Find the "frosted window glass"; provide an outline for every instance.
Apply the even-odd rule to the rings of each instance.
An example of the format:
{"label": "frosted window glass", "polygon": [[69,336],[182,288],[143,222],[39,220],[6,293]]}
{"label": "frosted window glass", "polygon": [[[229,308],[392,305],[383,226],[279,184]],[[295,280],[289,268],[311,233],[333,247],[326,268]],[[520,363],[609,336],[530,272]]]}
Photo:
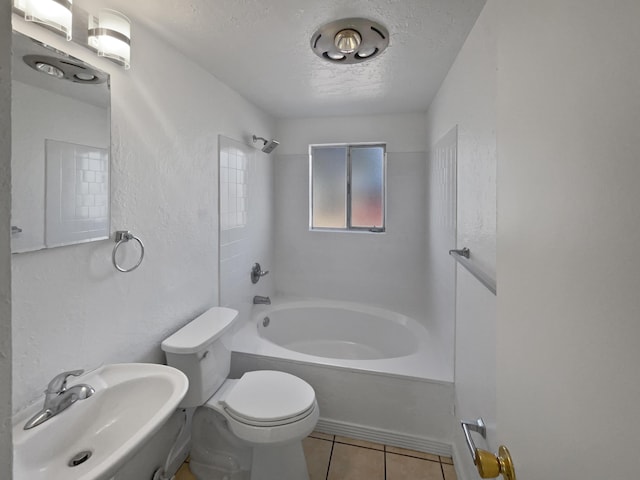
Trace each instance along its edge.
{"label": "frosted window glass", "polygon": [[384,223],[383,217],[384,207],[383,183],[384,179],[384,153],[382,147],[352,147],[351,152],[351,227],[383,227]]}
{"label": "frosted window glass", "polygon": [[346,207],[347,147],[325,147],[312,149],[312,228],[346,228]]}

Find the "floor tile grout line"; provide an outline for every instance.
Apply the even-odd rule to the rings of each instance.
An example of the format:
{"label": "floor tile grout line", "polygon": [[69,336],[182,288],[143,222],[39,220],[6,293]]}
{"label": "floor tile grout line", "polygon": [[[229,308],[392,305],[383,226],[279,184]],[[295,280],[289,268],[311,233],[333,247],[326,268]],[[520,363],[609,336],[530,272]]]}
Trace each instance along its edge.
{"label": "floor tile grout line", "polygon": [[325,480],[328,480],[329,476],[330,469],[333,451],[335,443],[335,440],[332,441],[332,442],[330,454],[329,459],[327,466],[327,470]]}
{"label": "floor tile grout line", "polygon": [[[386,447],[403,448],[384,444],[378,444],[383,448],[375,448],[348,442],[343,440],[336,440],[337,435],[331,435],[333,438],[333,440],[313,436],[313,432],[309,437],[320,440],[331,441],[335,443],[363,448],[372,450],[377,451],[382,451],[396,455],[404,456],[428,461],[437,463],[446,464],[452,465],[454,463],[443,462],[440,455],[432,454],[428,452],[418,452],[421,453],[426,453],[437,457],[437,461],[432,459],[410,454],[395,452],[388,452]],[[358,439],[353,439],[351,440],[358,441]]]}
{"label": "floor tile grout line", "polygon": [[387,480],[387,446],[385,445],[383,445],[384,465],[384,480]]}
{"label": "floor tile grout line", "polygon": [[443,480],[445,480],[444,468],[442,462],[440,462],[441,471],[442,477]]}
{"label": "floor tile grout line", "polygon": [[400,456],[418,459],[428,461],[434,463],[442,463],[442,462],[438,460],[434,460],[427,458],[417,456],[413,455],[404,454],[393,452],[387,452],[387,453]]}
{"label": "floor tile grout line", "polygon": [[347,443],[342,441],[334,441],[334,443],[337,443],[343,445],[347,445],[356,447],[361,448],[377,451],[385,451],[384,449],[384,445],[382,445],[383,449],[370,447],[355,444],[351,443]]}

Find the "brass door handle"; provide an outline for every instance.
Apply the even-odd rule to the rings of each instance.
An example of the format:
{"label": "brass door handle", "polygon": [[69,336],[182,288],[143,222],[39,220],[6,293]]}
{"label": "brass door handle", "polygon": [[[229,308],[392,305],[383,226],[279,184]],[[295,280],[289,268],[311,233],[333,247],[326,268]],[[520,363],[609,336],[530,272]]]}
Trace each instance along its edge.
{"label": "brass door handle", "polygon": [[506,446],[500,446],[497,456],[490,452],[480,449],[476,449],[476,466],[481,478],[495,478],[502,475],[505,480],[516,480],[515,472],[512,459]]}
{"label": "brass door handle", "polygon": [[497,456],[487,450],[477,449],[471,436],[471,430],[476,432],[486,439],[486,427],[482,418],[478,418],[475,422],[460,422],[463,429],[468,447],[481,478],[496,478],[501,475],[507,480],[516,480],[515,472],[512,459],[506,446],[500,446]]}

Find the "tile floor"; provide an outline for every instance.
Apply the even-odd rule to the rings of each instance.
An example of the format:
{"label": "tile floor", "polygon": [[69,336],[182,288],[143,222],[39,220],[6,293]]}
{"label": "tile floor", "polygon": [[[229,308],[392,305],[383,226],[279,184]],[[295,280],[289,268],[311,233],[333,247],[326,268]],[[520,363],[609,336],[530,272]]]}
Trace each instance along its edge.
{"label": "tile floor", "polygon": [[[302,441],[311,480],[457,480],[451,457],[445,457],[343,437],[314,432]],[[196,480],[189,470],[186,462],[177,473],[176,480]]]}

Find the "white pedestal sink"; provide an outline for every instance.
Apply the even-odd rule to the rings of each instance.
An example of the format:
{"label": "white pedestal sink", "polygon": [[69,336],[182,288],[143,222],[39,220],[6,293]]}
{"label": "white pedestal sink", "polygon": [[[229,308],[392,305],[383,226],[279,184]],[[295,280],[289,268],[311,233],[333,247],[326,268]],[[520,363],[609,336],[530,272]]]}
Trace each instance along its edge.
{"label": "white pedestal sink", "polygon": [[30,430],[23,430],[25,422],[42,407],[39,402],[15,417],[13,429],[14,455],[14,480],[107,480],[119,470],[154,433],[166,422],[186,393],[189,382],[183,373],[171,367],[155,364],[133,363],[106,365],[75,379],[68,384],[84,383],[93,387],[95,392],[90,398],[78,401],[54,417]]}

